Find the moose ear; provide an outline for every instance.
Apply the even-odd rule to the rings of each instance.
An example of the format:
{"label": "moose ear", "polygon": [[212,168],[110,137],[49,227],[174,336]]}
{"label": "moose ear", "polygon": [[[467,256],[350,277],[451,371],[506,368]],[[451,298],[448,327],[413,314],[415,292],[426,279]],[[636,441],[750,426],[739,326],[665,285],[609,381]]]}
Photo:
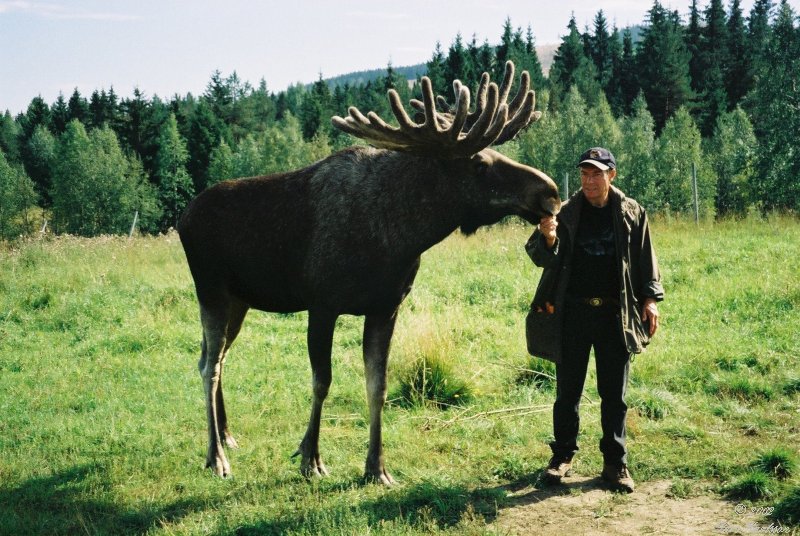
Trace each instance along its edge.
{"label": "moose ear", "polygon": [[470,161],[472,168],[476,175],[480,175],[484,174],[490,165],[489,157],[488,158],[480,152],[471,157]]}

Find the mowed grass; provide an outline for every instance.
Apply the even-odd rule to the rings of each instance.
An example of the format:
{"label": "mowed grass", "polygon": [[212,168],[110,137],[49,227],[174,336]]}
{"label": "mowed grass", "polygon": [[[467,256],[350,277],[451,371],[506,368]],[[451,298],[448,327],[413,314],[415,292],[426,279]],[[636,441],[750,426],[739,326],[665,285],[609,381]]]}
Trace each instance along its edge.
{"label": "mowed grass", "polygon": [[[251,311],[230,354],[225,373],[225,393],[231,428],[242,448],[229,452],[234,477],[222,481],[205,470],[206,427],[202,385],[196,368],[201,333],[192,283],[177,237],[76,239],[61,238],[0,249],[0,534],[370,534],[484,533],[505,503],[507,484],[534,484],[550,454],[552,381],[531,381],[531,369],[546,371],[525,355],[524,318],[540,274],[522,250],[532,227],[512,223],[481,230],[474,238],[454,235],[425,254],[414,290],[402,306],[390,359],[390,395],[404,392],[400,381],[423,360],[445,363],[453,382],[468,386],[469,402],[457,406],[392,399],[383,416],[387,468],[401,484],[391,489],[361,482],[369,435],[361,350],[362,318],[340,317],[334,342],[334,381],[324,412],[320,450],[332,476],[309,482],[299,476],[297,460],[290,459],[305,431],[311,405],[310,371],[305,346],[306,314],[278,315]],[[652,224],[668,299],[660,305],[663,327],[650,348],[634,360],[629,396],[630,466],[637,480],[670,479],[686,494],[694,482],[727,494],[778,452],[789,473],[766,475],[764,496],[744,495],[759,504],[796,506],[800,436],[800,221],[780,218],[702,224],[657,220]],[[587,384],[576,473],[592,476],[601,470],[599,403],[592,369]]]}

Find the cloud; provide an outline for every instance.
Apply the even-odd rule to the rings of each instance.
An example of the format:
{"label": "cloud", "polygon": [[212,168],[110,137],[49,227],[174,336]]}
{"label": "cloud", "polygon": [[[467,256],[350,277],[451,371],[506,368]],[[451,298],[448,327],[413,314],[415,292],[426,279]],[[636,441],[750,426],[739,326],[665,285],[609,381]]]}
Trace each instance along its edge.
{"label": "cloud", "polygon": [[396,21],[409,19],[411,14],[394,12],[370,11],[351,11],[347,14],[349,18],[358,18],[367,19],[373,21]]}
{"label": "cloud", "polygon": [[80,20],[113,21],[120,22],[138,20],[142,20],[141,16],[116,13],[88,11],[76,9],[72,7],[53,3],[39,2],[33,2],[21,0],[14,0],[12,1],[0,1],[0,15],[8,13],[23,13],[50,19],[61,20]]}

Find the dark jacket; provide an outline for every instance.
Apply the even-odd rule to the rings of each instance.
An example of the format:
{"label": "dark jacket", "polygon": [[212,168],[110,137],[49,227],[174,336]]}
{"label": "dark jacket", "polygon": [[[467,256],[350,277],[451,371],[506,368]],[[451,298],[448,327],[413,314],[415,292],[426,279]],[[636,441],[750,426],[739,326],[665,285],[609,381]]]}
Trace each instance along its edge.
{"label": "dark jacket", "polygon": [[[649,330],[641,320],[641,311],[645,298],[663,301],[664,294],[656,258],[652,245],[646,212],[635,200],[628,198],[619,190],[612,186],[609,195],[612,208],[620,286],[620,310],[618,314],[620,333],[630,353],[640,353],[649,342]],[[558,217],[557,241],[553,249],[548,249],[544,238],[537,228],[528,241],[525,248],[532,261],[543,270],[526,324],[526,337],[530,354],[559,363],[561,358],[563,314],[566,297],[566,290],[570,275],[572,251],[577,231],[582,205],[586,201],[580,190],[563,205]]]}

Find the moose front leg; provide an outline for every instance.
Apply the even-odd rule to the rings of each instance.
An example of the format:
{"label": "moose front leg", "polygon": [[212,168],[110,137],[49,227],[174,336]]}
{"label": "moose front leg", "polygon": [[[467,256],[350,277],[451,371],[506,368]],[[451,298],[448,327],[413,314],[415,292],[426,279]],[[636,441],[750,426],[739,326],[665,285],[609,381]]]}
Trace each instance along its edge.
{"label": "moose front leg", "polygon": [[306,433],[293,457],[300,455],[301,460],[300,472],[307,477],[328,475],[328,471],[323,462],[319,450],[319,440],[322,409],[324,401],[327,396],[332,379],[331,362],[331,350],[333,336],[337,315],[331,313],[316,311],[309,311],[309,321],[307,338],[309,355],[312,368],[312,380],[313,398],[311,414]]}
{"label": "moose front leg", "polygon": [[367,394],[370,414],[370,434],[368,451],[365,468],[365,479],[374,480],[385,485],[393,485],[395,481],[385,468],[382,447],[382,411],[385,403],[387,391],[387,366],[390,344],[396,318],[396,312],[389,315],[367,315],[365,319],[363,345]]}

